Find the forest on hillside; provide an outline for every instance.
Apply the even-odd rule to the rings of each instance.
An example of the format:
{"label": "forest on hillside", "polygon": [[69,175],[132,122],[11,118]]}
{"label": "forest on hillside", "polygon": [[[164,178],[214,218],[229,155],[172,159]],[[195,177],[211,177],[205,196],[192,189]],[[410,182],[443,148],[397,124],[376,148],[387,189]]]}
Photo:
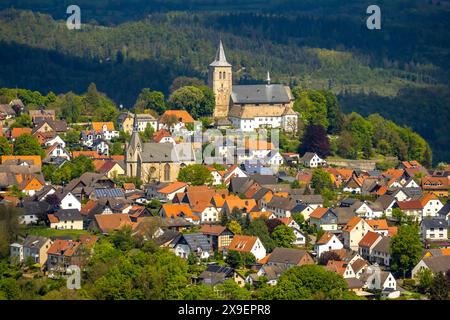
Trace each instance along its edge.
{"label": "forest on hillside", "polygon": [[383,29],[379,32],[369,32],[365,27],[365,1],[356,0],[349,3],[335,0],[302,1],[284,0],[259,1],[223,0],[160,1],[122,0],[78,1],[83,13],[83,30],[71,32],[64,26],[65,10],[69,1],[43,0],[4,0],[0,7],[0,45],[0,87],[16,87],[59,93],[71,91],[81,94],[92,81],[118,104],[131,107],[143,87],[169,94],[171,82],[179,76],[195,77],[204,80],[206,76],[207,66],[213,59],[219,37],[224,42],[228,60],[233,64],[235,83],[260,83],[270,69],[273,82],[280,82],[305,89],[328,89],[338,95],[345,112],[356,111],[364,115],[379,113],[385,117],[412,128],[429,141],[434,151],[436,161],[447,160],[450,154],[449,139],[446,134],[446,120],[450,115],[449,65],[450,47],[450,8],[427,1],[379,1],[383,11]]}

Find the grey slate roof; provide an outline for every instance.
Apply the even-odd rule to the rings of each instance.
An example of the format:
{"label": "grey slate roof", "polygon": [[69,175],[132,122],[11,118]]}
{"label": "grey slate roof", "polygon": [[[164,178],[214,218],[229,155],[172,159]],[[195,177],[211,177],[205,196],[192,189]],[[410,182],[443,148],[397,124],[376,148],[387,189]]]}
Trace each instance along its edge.
{"label": "grey slate roof", "polygon": [[450,255],[443,255],[445,256],[440,256],[427,258],[423,259],[423,260],[428,267],[434,272],[447,272],[450,268]]}
{"label": "grey slate roof", "polygon": [[277,184],[277,178],[274,176],[257,174],[254,174],[249,176],[249,178],[253,180],[262,186],[264,185],[268,185]]}
{"label": "grey slate roof", "polygon": [[392,196],[387,194],[383,194],[385,195],[380,196],[374,203],[381,207],[384,210],[386,210],[392,203],[396,201],[395,197]]}
{"label": "grey slate roof", "polygon": [[376,251],[385,253],[389,253],[390,247],[390,237],[384,236],[383,236],[381,240],[374,246],[373,251]]}
{"label": "grey slate roof", "polygon": [[298,265],[298,264],[305,254],[309,253],[305,250],[295,249],[276,247],[269,256],[268,263],[279,264],[285,264]]}
{"label": "grey slate roof", "polygon": [[350,219],[355,216],[356,216],[352,208],[348,207],[337,207],[339,208],[334,208],[333,210],[337,216],[339,225],[343,225],[347,224]]}
{"label": "grey slate roof", "polygon": [[151,163],[154,162],[174,162],[191,161],[195,161],[195,155],[192,149],[192,145],[189,143],[181,143],[174,146],[174,145],[167,143],[159,144],[161,143],[144,143],[142,147],[142,161]]}
{"label": "grey slate roof", "polygon": [[203,284],[207,285],[211,285],[213,286],[220,283],[224,282],[225,280],[230,278],[233,277],[234,271],[235,270],[229,267],[224,267],[217,265],[210,265],[199,276],[199,278]]}
{"label": "grey slate roof", "polygon": [[68,221],[72,220],[76,221],[83,220],[83,219],[79,210],[77,209],[59,209],[55,214],[55,215],[59,220],[60,221]]}
{"label": "grey slate roof", "polygon": [[421,226],[427,229],[431,229],[432,228],[437,229],[441,228],[448,229],[449,227],[449,223],[447,220],[440,218],[424,218],[421,223]]}
{"label": "grey slate roof", "polygon": [[289,103],[291,100],[288,94],[287,90],[285,86],[280,84],[274,84],[268,85],[262,84],[264,85],[237,85],[233,86],[231,96],[233,103],[238,104],[246,104],[261,103],[265,104],[276,103]]}
{"label": "grey slate roof", "polygon": [[442,217],[446,217],[450,212],[450,202],[448,202],[438,211],[438,215]]}
{"label": "grey slate roof", "polygon": [[218,50],[217,50],[216,54],[215,59],[210,65],[212,67],[231,67],[231,64],[228,63],[225,55],[223,46],[222,41],[220,41]]}
{"label": "grey slate roof", "polygon": [[23,244],[24,247],[33,248],[41,248],[48,240],[48,238],[37,236],[27,236],[24,241]]}

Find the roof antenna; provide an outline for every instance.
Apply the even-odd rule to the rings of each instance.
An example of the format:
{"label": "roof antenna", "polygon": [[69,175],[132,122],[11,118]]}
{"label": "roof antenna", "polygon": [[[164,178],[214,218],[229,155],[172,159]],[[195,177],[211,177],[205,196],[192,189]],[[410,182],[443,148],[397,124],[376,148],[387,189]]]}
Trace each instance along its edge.
{"label": "roof antenna", "polygon": [[271,84],[270,73],[271,72],[267,71],[267,77],[266,82],[267,80],[267,85],[270,85]]}

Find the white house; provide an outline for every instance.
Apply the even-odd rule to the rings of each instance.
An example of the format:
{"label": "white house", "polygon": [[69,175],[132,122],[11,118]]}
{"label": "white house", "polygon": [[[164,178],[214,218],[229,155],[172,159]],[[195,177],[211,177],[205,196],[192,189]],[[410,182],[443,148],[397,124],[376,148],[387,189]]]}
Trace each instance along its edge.
{"label": "white house", "polygon": [[228,250],[232,251],[245,252],[253,254],[255,256],[256,260],[260,260],[266,256],[266,250],[261,241],[258,237],[254,236],[235,235],[232,241],[228,247]]}
{"label": "white house", "polygon": [[173,244],[173,250],[176,255],[182,258],[187,259],[191,253],[192,254],[201,259],[207,259],[211,256],[212,252],[212,247],[207,238],[205,234],[199,233],[194,233],[190,234],[183,234],[182,236],[175,239]]}
{"label": "white house", "polygon": [[211,223],[218,222],[220,219],[220,215],[219,211],[215,206],[210,203],[206,202],[199,202],[201,203],[194,204],[192,207],[192,211],[196,214],[201,217],[201,223]]}
{"label": "white house", "polygon": [[377,265],[373,265],[368,267],[364,273],[360,276],[360,280],[364,282],[364,288],[371,290],[386,290],[388,289],[392,290],[396,290],[396,281],[394,277],[391,273],[386,271],[382,271]]}
{"label": "white house", "polygon": [[109,146],[104,139],[98,139],[93,141],[92,146],[91,146],[93,150],[97,151],[98,154],[103,155],[108,155],[109,153]]}
{"label": "white house", "polygon": [[182,182],[176,181],[162,188],[158,189],[152,194],[150,196],[158,198],[159,200],[168,201],[172,201],[177,193],[181,193],[185,191],[188,184],[184,182]]}
{"label": "white house", "polygon": [[266,164],[269,164],[275,166],[280,166],[284,164],[284,159],[280,152],[275,150],[272,150],[272,151],[268,153],[267,158],[265,161]]}
{"label": "white house", "polygon": [[421,201],[423,208],[423,218],[426,217],[434,217],[438,215],[438,213],[442,208],[444,206],[437,196],[436,196],[432,194],[426,194],[421,200]]}
{"label": "white house", "polygon": [[315,253],[316,251],[316,256],[319,257],[325,252],[332,250],[336,250],[343,249],[343,245],[341,241],[336,237],[336,235],[329,232],[325,232],[322,236],[316,243],[314,249]]}
{"label": "white house", "polygon": [[300,163],[307,167],[314,168],[318,168],[316,167],[322,166],[326,164],[326,161],[318,156],[316,153],[306,152],[300,159]]}
{"label": "white house", "polygon": [[70,192],[68,192],[68,193],[60,195],[59,194],[60,200],[60,208],[63,209],[74,209],[81,210],[81,204],[80,200],[76,197]]}
{"label": "white house", "polygon": [[83,230],[83,219],[78,209],[60,209],[54,214],[48,214],[48,218],[50,225],[50,229],[65,230]]}
{"label": "white house", "polygon": [[448,234],[449,224],[447,220],[443,219],[426,217],[422,220],[420,224],[421,236],[423,240],[448,240]]}
{"label": "white house", "polygon": [[66,146],[66,144],[64,140],[58,135],[57,134],[54,138],[50,139],[45,142],[45,146],[48,147],[55,145],[53,144],[57,144],[59,145],[63,148],[67,147]]}
{"label": "white house", "polygon": [[65,150],[63,146],[59,144],[55,143],[55,144],[51,146],[46,150],[47,156],[46,158],[48,159],[59,158],[64,158],[70,161],[71,160],[71,156],[69,152]]}

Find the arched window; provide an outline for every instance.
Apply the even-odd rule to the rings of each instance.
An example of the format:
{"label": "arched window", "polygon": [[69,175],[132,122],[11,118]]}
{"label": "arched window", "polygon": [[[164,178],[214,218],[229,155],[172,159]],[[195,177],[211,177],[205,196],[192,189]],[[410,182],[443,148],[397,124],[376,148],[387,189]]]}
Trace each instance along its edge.
{"label": "arched window", "polygon": [[170,179],[170,166],[169,164],[165,164],[164,169],[164,179],[165,181],[169,181]]}
{"label": "arched window", "polygon": [[226,74],[227,73],[223,72],[223,80],[227,79],[226,78]]}

